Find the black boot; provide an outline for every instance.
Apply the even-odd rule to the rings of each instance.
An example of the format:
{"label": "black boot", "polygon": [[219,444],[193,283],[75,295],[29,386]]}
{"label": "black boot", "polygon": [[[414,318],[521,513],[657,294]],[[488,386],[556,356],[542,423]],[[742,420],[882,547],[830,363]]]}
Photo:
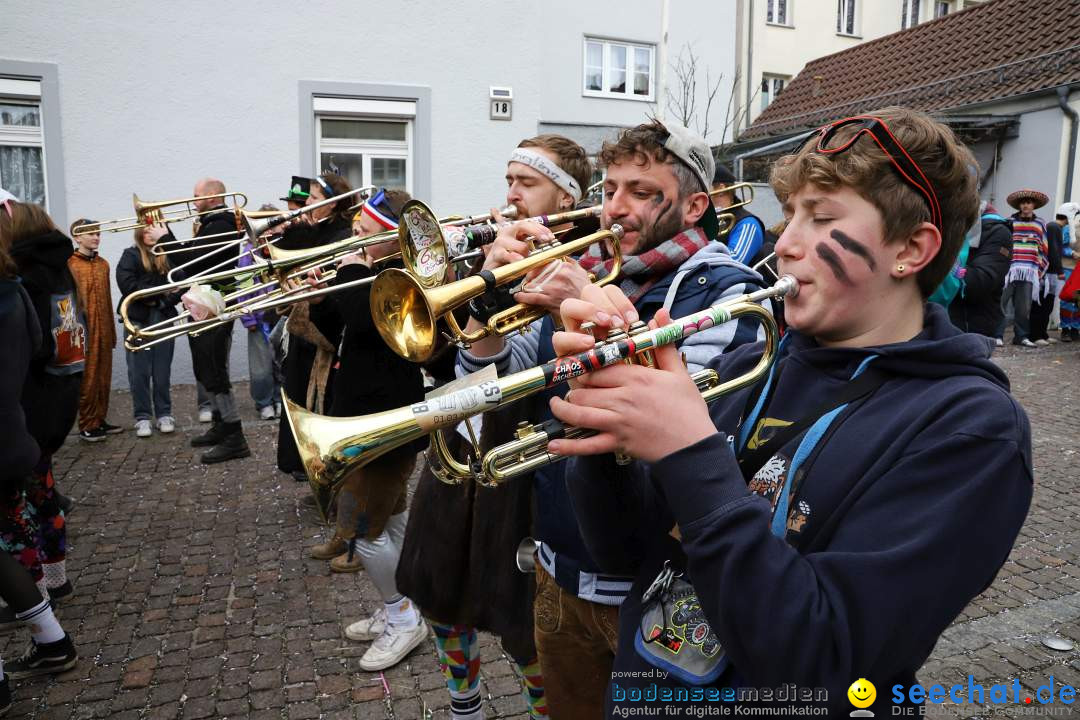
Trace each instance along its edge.
{"label": "black boot", "polygon": [[10,708],[12,704],[12,699],[9,681],[6,674],[0,677],[0,715],[5,714]]}
{"label": "black boot", "polygon": [[205,464],[212,464],[233,459],[249,457],[251,453],[242,430],[241,421],[222,424],[225,429],[225,434],[222,440],[210,450],[202,455],[201,462]]}
{"label": "black boot", "polygon": [[216,445],[224,440],[227,434],[224,422],[219,412],[215,410],[212,415],[212,424],[208,431],[191,439],[190,444],[193,447],[204,447]]}

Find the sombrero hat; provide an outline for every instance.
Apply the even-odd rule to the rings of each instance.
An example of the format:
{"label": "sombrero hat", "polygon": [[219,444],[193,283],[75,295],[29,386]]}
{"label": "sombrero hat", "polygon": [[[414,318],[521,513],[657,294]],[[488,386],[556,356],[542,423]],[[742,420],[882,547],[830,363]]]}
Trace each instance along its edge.
{"label": "sombrero hat", "polygon": [[1049,199],[1047,195],[1036,190],[1030,189],[1020,189],[1007,196],[1007,203],[1014,208],[1019,210],[1019,205],[1022,200],[1032,200],[1035,204],[1035,209],[1040,208],[1048,203]]}

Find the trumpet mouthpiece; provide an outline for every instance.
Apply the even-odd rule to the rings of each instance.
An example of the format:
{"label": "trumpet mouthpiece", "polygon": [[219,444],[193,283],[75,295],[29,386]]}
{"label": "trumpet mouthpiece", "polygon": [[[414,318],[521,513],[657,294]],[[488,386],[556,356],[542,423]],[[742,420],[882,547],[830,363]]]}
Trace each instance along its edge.
{"label": "trumpet mouthpiece", "polygon": [[792,275],[786,274],[780,277],[776,285],[784,290],[783,295],[784,298],[792,298],[797,297],[799,290],[799,283]]}
{"label": "trumpet mouthpiece", "polygon": [[616,238],[621,240],[625,233],[624,229],[621,225],[616,223],[617,224],[612,224],[609,230],[614,234]]}

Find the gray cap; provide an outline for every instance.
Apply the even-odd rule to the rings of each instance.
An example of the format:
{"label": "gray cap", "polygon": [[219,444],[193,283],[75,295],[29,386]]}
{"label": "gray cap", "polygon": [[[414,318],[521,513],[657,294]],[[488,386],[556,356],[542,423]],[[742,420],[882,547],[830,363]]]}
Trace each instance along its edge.
{"label": "gray cap", "polygon": [[711,189],[715,168],[715,161],[712,155],[711,149],[705,140],[687,128],[677,123],[670,121],[659,121],[667,131],[669,135],[663,146],[677,157],[694,172],[701,182],[703,191],[708,193]]}
{"label": "gray cap", "polygon": [[[674,122],[658,121],[668,133],[668,137],[664,144],[665,149],[674,155],[695,174],[701,184],[701,190],[707,194],[711,191],[715,167],[715,162],[710,148],[705,140],[687,128]],[[719,223],[716,210],[710,194],[709,196],[709,206],[696,224],[703,228],[708,238],[714,240],[720,237]]]}

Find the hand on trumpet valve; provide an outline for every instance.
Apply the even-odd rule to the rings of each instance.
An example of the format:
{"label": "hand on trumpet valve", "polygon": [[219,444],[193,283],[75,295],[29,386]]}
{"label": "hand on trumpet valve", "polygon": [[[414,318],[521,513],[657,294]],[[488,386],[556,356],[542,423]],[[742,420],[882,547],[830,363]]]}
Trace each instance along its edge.
{"label": "hand on trumpet valve", "polygon": [[550,242],[554,240],[554,235],[551,230],[538,223],[527,221],[503,225],[499,230],[494,241],[490,245],[485,247],[486,256],[483,267],[487,270],[492,270],[523,259],[531,252],[532,247],[531,240],[538,240],[542,242]]}
{"label": "hand on trumpet valve", "polygon": [[[577,440],[555,439],[547,446],[551,453],[561,455],[588,455],[618,452],[652,463],[716,433],[705,402],[690,377],[675,346],[668,344],[654,350],[655,367],[619,363],[572,380],[566,399],[552,398],[550,405],[553,414],[563,423],[596,431],[595,435]],[[566,330],[553,334],[554,351],[561,357],[589,350],[595,343],[594,337],[578,332],[584,323],[592,323],[595,331],[603,336],[607,330],[625,328],[639,317],[629,301],[618,288],[588,286],[581,299],[564,301],[561,312]],[[660,310],[649,326],[671,322],[667,310]]]}

